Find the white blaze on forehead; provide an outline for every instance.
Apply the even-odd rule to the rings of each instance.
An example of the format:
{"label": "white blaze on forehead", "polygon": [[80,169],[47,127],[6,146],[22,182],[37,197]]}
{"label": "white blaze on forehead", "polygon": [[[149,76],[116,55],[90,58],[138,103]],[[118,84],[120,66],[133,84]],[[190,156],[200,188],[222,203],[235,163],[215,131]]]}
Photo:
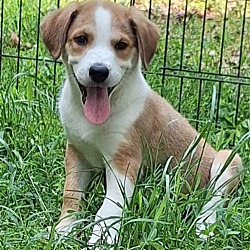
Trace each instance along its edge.
{"label": "white blaze on forehead", "polygon": [[96,45],[106,45],[110,44],[111,30],[112,23],[111,16],[110,12],[106,10],[102,7],[99,7],[95,12],[95,18],[96,38]]}

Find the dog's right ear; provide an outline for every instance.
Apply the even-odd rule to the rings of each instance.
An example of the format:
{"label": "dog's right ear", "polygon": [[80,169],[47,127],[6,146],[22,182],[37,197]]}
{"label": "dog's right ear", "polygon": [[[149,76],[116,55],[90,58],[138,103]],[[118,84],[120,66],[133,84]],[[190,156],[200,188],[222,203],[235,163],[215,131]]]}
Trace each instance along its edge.
{"label": "dog's right ear", "polygon": [[69,28],[73,20],[76,16],[78,11],[77,10],[79,4],[78,2],[74,2],[69,5],[63,8],[56,10],[52,12],[47,16],[44,19],[41,24],[41,32],[42,38],[44,42],[50,53],[55,60],[59,58],[64,48],[66,41]]}
{"label": "dog's right ear", "polygon": [[134,33],[137,41],[137,45],[140,56],[144,69],[147,69],[149,63],[153,56],[155,52],[157,47],[157,43],[160,33],[158,27],[134,7],[130,7],[129,11],[130,19],[130,23]]}

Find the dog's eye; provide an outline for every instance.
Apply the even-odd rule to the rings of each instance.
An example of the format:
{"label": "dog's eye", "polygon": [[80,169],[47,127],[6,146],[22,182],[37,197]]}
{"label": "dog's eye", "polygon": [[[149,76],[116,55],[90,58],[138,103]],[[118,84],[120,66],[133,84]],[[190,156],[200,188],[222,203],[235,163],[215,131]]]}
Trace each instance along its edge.
{"label": "dog's eye", "polygon": [[77,44],[82,45],[88,44],[87,43],[88,41],[86,36],[77,36],[79,37],[75,37],[74,40]]}
{"label": "dog's eye", "polygon": [[118,50],[123,50],[127,48],[128,44],[126,42],[120,41],[119,42],[115,44],[115,49]]}

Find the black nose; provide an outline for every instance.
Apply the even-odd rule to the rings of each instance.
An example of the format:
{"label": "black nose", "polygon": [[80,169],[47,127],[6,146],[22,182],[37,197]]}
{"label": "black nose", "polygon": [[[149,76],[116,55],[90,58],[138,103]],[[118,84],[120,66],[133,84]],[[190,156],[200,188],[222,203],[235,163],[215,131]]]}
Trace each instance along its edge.
{"label": "black nose", "polygon": [[104,64],[99,63],[95,63],[90,67],[89,71],[89,75],[94,82],[99,83],[103,82],[107,79],[109,75],[109,71],[108,68],[103,65]]}

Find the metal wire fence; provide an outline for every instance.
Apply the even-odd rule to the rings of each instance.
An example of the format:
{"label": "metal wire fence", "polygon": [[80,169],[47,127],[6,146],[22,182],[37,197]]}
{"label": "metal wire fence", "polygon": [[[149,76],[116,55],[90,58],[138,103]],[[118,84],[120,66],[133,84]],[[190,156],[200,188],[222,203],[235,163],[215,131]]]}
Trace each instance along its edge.
{"label": "metal wire fence", "polygon": [[[225,112],[229,112],[230,119],[230,126],[236,126],[250,117],[250,58],[248,54],[250,50],[250,27],[247,21],[250,16],[249,0],[221,1],[209,0],[199,1],[195,0],[175,1],[168,0],[162,1],[154,0],[129,1],[126,5],[135,5],[140,9],[161,27],[163,36],[160,41],[158,52],[147,76],[152,85],[164,96],[170,95],[171,101],[177,109],[196,121],[196,127],[198,127],[198,121],[204,117],[203,113],[209,109],[202,109],[202,104],[209,101],[207,92],[211,90],[208,86],[216,85],[217,91],[217,98],[215,120],[220,125],[220,117],[225,116]],[[61,6],[68,2],[64,0],[18,0],[0,0],[1,21],[0,26],[0,78],[2,83],[12,81],[13,76],[23,73],[32,77],[36,87],[39,81],[50,83],[53,87],[61,84],[62,78],[58,72],[62,71],[60,64],[51,60],[41,44],[39,26],[41,20],[48,12]],[[26,80],[16,76],[15,83],[17,87],[27,84]],[[188,98],[194,99],[196,103],[189,106],[185,106]],[[38,89],[34,88],[34,92]]]}

